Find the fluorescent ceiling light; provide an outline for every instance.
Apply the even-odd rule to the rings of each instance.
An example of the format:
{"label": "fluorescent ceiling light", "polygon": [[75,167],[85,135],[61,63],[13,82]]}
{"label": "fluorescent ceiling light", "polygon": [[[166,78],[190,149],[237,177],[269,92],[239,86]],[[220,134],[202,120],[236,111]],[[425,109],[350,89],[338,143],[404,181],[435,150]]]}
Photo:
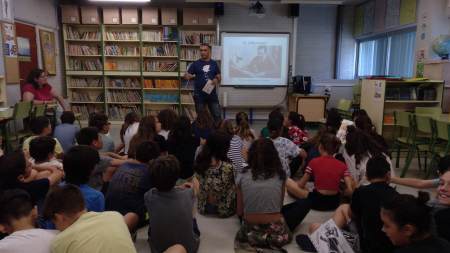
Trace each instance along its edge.
{"label": "fluorescent ceiling light", "polygon": [[112,2],[129,3],[142,3],[151,2],[151,0],[88,0],[91,2]]}
{"label": "fluorescent ceiling light", "polygon": [[280,3],[283,4],[295,3],[296,4],[332,4],[339,5],[343,4],[344,1],[342,0],[281,0]]}

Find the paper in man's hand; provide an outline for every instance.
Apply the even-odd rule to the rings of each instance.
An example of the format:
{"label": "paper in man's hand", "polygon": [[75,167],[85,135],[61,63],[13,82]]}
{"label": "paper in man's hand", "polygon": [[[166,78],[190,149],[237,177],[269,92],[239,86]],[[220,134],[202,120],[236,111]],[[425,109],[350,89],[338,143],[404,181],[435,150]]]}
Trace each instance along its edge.
{"label": "paper in man's hand", "polygon": [[208,94],[212,94],[211,93],[215,88],[214,84],[213,84],[212,80],[208,80],[208,81],[203,88],[202,91]]}

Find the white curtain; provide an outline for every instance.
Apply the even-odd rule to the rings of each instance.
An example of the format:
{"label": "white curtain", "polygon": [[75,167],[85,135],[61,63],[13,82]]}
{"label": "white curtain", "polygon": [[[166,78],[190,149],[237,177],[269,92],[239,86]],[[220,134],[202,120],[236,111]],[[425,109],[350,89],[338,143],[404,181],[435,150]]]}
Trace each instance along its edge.
{"label": "white curtain", "polygon": [[414,61],[414,55],[416,32],[409,32],[407,33],[393,35],[390,39],[390,53],[388,69],[388,75],[407,77],[413,77]]}

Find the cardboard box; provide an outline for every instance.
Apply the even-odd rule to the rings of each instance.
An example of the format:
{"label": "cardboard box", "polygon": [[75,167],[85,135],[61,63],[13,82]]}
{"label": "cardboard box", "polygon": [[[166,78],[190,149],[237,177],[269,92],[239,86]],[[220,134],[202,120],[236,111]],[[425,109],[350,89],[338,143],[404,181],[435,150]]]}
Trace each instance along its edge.
{"label": "cardboard box", "polygon": [[122,24],[137,24],[139,23],[138,14],[138,9],[136,8],[122,8],[121,12],[122,16],[121,15],[122,20]]}
{"label": "cardboard box", "polygon": [[159,25],[159,15],[158,8],[143,8],[142,11],[142,24],[147,25]]}
{"label": "cardboard box", "polygon": [[80,24],[80,18],[78,6],[70,5],[61,5],[62,23],[71,24]]}
{"label": "cardboard box", "polygon": [[183,11],[183,25],[199,25],[199,16],[197,10],[199,9],[189,8],[184,8]]}
{"label": "cardboard box", "polygon": [[201,8],[197,10],[197,11],[199,18],[199,24],[202,25],[215,25],[215,21],[214,10],[213,8]]}
{"label": "cardboard box", "polygon": [[100,23],[98,11],[97,7],[93,6],[82,6],[81,9],[81,16],[82,24],[98,24]]}
{"label": "cardboard box", "polygon": [[117,7],[104,7],[103,10],[103,23],[106,24],[120,24],[120,17],[119,8]]}
{"label": "cardboard box", "polygon": [[178,24],[177,19],[177,9],[175,8],[161,8],[161,15],[162,25],[176,25]]}

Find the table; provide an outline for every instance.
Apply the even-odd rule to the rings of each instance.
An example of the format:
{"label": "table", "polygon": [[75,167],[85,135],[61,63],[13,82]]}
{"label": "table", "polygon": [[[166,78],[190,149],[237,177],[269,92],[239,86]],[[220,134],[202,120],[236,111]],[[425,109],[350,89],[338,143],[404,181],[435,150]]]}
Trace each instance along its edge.
{"label": "table", "polygon": [[326,105],[328,100],[328,96],[313,94],[306,95],[300,94],[292,94],[289,96],[288,107],[290,111],[295,111],[300,114],[304,116],[306,122],[324,122],[326,111]]}

